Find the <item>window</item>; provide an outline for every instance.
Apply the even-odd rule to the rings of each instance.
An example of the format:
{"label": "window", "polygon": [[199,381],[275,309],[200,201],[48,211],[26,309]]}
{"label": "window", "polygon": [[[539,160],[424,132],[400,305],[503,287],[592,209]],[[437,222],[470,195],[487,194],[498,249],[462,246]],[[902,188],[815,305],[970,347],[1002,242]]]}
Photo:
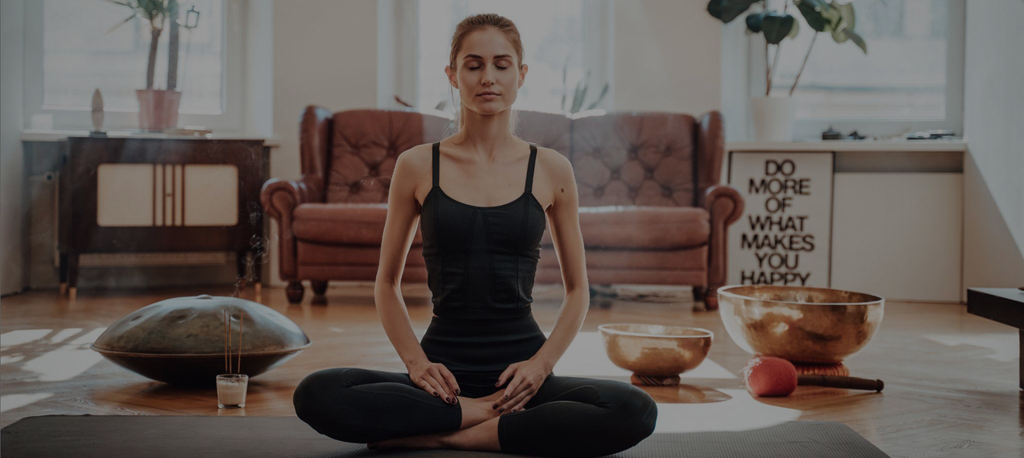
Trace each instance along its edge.
{"label": "window", "polygon": [[[797,138],[820,138],[820,132],[832,124],[845,134],[852,130],[869,135],[894,135],[910,131],[933,129],[950,129],[962,134],[963,0],[852,0],[856,18],[855,29],[865,40],[868,50],[866,54],[851,42],[837,44],[825,32],[818,35],[793,95],[797,102]],[[815,34],[789,0],[784,0],[789,3],[787,11],[799,21],[798,37],[783,40],[771,94],[780,96],[788,94]],[[764,36],[756,35],[751,40],[751,95],[764,95]],[[769,9],[782,10],[782,1],[769,1]]]}
{"label": "window", "polygon": [[[72,0],[45,0],[26,4],[27,25],[26,48],[26,119],[37,113],[53,114],[55,129],[91,129],[90,114],[92,93],[98,88],[102,93],[105,113],[103,130],[137,129],[138,100],[134,91],[145,88],[146,69],[150,40],[149,23],[137,17],[110,30],[132,14],[128,8],[108,2]],[[238,83],[228,85],[225,81],[240,81],[242,37],[237,27],[228,27],[244,20],[244,2],[237,0],[184,0],[179,3],[182,23],[187,11],[193,7],[200,13],[195,29],[180,27],[177,89],[183,93],[179,110],[179,125],[199,125],[222,130],[241,130],[241,96],[244,92]],[[154,89],[166,89],[169,32],[166,26],[159,40],[154,77]]]}
{"label": "window", "polygon": [[[610,38],[610,1],[569,0],[554,2],[546,0],[525,0],[513,2],[493,0],[420,0],[414,5],[406,4],[396,10],[399,15],[414,15],[411,19],[399,20],[398,24],[414,25],[416,31],[400,41],[398,55],[409,56],[395,60],[397,95],[421,109],[440,109],[452,114],[458,101],[458,91],[451,91],[443,69],[449,62],[452,35],[458,22],[470,15],[485,12],[497,13],[515,22],[523,41],[524,63],[530,67],[526,82],[520,90],[515,105],[515,109],[554,112],[563,112],[563,99],[566,111],[571,107],[576,84],[584,80],[589,71],[588,89],[581,111],[590,107],[598,98],[604,85],[611,81]],[[612,91],[611,86],[595,108],[611,109]],[[391,107],[393,103],[393,94],[382,95],[381,100]],[[415,48],[415,52],[401,52],[402,46]],[[414,78],[403,83],[402,78]],[[566,74],[563,87],[563,68]]]}

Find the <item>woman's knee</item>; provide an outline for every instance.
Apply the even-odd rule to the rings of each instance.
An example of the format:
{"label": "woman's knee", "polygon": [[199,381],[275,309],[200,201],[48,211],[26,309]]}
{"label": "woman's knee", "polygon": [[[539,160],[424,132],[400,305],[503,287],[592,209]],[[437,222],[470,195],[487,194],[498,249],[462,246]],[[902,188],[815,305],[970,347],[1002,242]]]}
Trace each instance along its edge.
{"label": "woman's knee", "polygon": [[626,442],[627,448],[638,443],[652,434],[656,426],[657,414],[657,403],[647,392],[633,385],[621,383],[618,388],[619,392],[612,407],[614,414],[608,417],[616,419],[617,424],[615,428],[621,434],[617,434]]}
{"label": "woman's knee", "polygon": [[328,393],[335,396],[350,385],[348,382],[352,375],[361,370],[358,368],[342,367],[321,370],[308,375],[298,384],[293,395],[293,404],[298,417],[308,422],[307,416],[314,407],[321,406]]}

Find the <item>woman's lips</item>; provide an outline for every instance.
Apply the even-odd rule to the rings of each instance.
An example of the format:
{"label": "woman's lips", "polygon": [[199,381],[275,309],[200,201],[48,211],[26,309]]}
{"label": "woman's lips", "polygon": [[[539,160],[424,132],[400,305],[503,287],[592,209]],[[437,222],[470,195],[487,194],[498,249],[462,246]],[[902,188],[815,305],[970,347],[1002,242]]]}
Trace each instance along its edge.
{"label": "woman's lips", "polygon": [[478,96],[481,97],[485,99],[486,100],[492,100],[498,97],[500,95],[496,94],[482,94]]}

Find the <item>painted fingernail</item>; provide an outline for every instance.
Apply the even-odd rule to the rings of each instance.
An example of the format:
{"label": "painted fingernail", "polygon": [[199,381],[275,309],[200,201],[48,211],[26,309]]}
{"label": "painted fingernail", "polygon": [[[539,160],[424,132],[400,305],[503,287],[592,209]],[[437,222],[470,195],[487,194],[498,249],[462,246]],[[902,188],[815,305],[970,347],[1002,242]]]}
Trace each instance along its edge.
{"label": "painted fingernail", "polygon": [[451,398],[446,396],[446,402],[451,402]]}
{"label": "painted fingernail", "polygon": [[506,400],[508,400],[508,395],[505,395],[504,398]]}
{"label": "painted fingernail", "polygon": [[438,396],[438,394],[435,390],[433,393],[434,396]]}
{"label": "painted fingernail", "polygon": [[499,413],[500,412],[504,411],[504,407],[503,407],[499,409]]}
{"label": "painted fingernail", "polygon": [[512,409],[511,411],[510,409],[510,413],[512,413],[516,411],[516,409]]}
{"label": "painted fingernail", "polygon": [[458,388],[455,392],[457,396],[458,395],[461,393],[459,389]]}
{"label": "painted fingernail", "polygon": [[499,408],[498,407],[498,405],[496,404],[492,406],[492,410],[495,409]]}

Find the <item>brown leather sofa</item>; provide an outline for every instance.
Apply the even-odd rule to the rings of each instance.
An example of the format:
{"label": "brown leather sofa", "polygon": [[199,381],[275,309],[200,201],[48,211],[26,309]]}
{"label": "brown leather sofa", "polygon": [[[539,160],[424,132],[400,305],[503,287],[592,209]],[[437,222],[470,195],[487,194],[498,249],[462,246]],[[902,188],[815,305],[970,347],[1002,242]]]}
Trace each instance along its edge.
{"label": "brown leather sofa", "polygon": [[[736,190],[719,182],[724,147],[722,117],[716,110],[697,118],[682,113],[628,112],[569,116],[520,110],[516,134],[524,140],[558,151],[572,161],[580,196],[580,219],[590,284],[692,285],[696,300],[704,300],[710,310],[717,308],[716,289],[726,281],[727,227],[741,216],[745,202]],[[379,260],[389,183],[398,154],[414,146],[443,139],[450,120],[446,117],[413,111],[385,110],[351,110],[334,113],[312,105],[305,110],[300,120],[301,179],[295,180],[271,179],[263,186],[261,200],[264,210],[279,223],[280,278],[289,282],[286,292],[290,303],[300,302],[304,293],[302,280],[309,280],[317,297],[324,294],[329,280],[375,280]],[[549,229],[544,236],[536,283],[562,283]],[[426,282],[426,271],[422,251],[422,233],[417,229],[403,275],[403,282]]]}

